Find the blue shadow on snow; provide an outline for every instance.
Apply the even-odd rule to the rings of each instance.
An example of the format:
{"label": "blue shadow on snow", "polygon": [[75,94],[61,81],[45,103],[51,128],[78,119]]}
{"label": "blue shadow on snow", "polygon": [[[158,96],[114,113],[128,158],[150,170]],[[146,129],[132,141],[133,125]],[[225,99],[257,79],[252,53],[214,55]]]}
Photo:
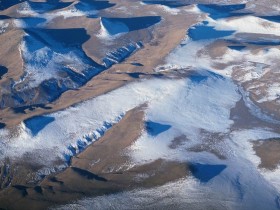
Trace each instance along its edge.
{"label": "blue shadow on snow", "polygon": [[208,16],[215,20],[223,18],[238,16],[247,15],[252,13],[236,13],[234,12],[243,9],[245,9],[246,5],[247,4],[242,4],[226,5],[208,4],[198,4],[197,6],[202,12],[207,13],[210,15]]}
{"label": "blue shadow on snow", "polygon": [[169,125],[162,124],[150,121],[148,121],[145,123],[146,129],[149,135],[154,136],[160,135],[159,134],[164,132],[171,128],[171,126]]}
{"label": "blue shadow on snow", "polygon": [[189,29],[188,32],[189,37],[194,41],[204,40],[211,39],[215,39],[225,37],[232,35],[235,31],[233,30],[217,30],[212,26],[208,26],[208,22],[204,20],[203,25],[197,25]]}
{"label": "blue shadow on snow", "polygon": [[190,165],[190,169],[194,177],[198,179],[201,182],[205,183],[209,181],[221,173],[227,166],[225,165],[218,165],[202,164],[196,163]]}
{"label": "blue shadow on snow", "polygon": [[24,122],[27,128],[30,129],[31,132],[33,136],[35,136],[50,123],[54,121],[55,119],[54,117],[44,116],[37,116],[24,120]]}

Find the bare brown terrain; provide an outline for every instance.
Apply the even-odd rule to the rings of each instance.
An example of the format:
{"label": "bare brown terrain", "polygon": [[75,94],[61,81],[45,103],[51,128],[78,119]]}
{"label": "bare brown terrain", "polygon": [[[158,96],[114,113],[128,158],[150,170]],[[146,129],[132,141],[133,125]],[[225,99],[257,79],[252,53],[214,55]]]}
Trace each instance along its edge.
{"label": "bare brown terrain", "polygon": [[276,169],[279,164],[280,160],[279,149],[280,144],[279,139],[270,139],[268,140],[254,142],[253,147],[256,153],[256,155],[260,157],[261,161],[260,165],[259,166],[260,168],[264,168],[269,170],[273,170]]}

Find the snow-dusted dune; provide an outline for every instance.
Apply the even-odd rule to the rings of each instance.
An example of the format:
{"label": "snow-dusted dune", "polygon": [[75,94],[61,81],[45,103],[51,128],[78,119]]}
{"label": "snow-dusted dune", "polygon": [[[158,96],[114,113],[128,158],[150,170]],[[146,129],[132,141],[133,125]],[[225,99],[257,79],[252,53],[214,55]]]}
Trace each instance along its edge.
{"label": "snow-dusted dune", "polygon": [[144,16],[142,17],[121,18],[112,18],[100,17],[100,31],[98,35],[98,37],[106,39],[113,39],[129,32],[144,29],[152,26],[160,22],[162,17],[158,16]]}

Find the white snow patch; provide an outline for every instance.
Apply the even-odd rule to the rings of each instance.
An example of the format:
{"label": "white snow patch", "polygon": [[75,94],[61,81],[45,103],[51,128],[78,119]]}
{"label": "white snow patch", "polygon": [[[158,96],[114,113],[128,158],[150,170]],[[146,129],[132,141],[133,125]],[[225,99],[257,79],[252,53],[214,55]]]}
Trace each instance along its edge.
{"label": "white snow patch", "polygon": [[168,13],[172,15],[178,15],[179,14],[181,10],[177,8],[173,8],[163,5],[158,5],[156,6],[165,12]]}
{"label": "white snow patch", "polygon": [[243,130],[235,131],[231,133],[231,138],[234,142],[239,147],[240,151],[238,155],[250,160],[257,168],[260,163],[260,158],[256,156],[256,155],[253,149],[253,145],[252,145],[251,141],[274,138],[280,137],[280,134],[273,132],[268,129],[262,128],[256,128],[248,130]]}
{"label": "white snow patch", "polygon": [[170,53],[165,62],[169,65],[175,66],[179,66],[182,68],[192,67],[200,69],[210,69],[210,67],[212,63],[211,58],[203,51],[205,47],[206,46],[212,42],[207,41],[193,42],[190,38],[186,37],[184,41],[184,45],[176,48],[172,53]]}
{"label": "white snow patch", "polygon": [[25,80],[29,80],[27,87],[28,88],[38,87],[43,81],[53,78],[58,79],[62,77],[58,74],[65,66],[76,71],[81,74],[84,71],[91,67],[83,59],[78,50],[73,50],[66,53],[60,52],[60,47],[62,46],[57,46],[58,50],[51,49],[35,39],[34,39],[28,35],[25,35],[29,43],[32,38],[31,45],[30,42],[27,46],[27,41],[22,41],[20,48],[21,53],[25,62],[24,71],[25,69],[26,75],[20,80],[15,82],[15,86]]}
{"label": "white snow patch", "polygon": [[9,23],[8,23],[4,21],[0,20],[0,34],[5,33],[7,28],[9,27]]}
{"label": "white snow patch", "polygon": [[31,8],[30,4],[26,1],[21,4],[20,5],[17,11],[19,14],[27,16],[39,16],[39,14]]}
{"label": "white snow patch", "polygon": [[225,78],[215,78],[215,76],[205,74],[210,77],[198,84],[195,82],[188,79],[183,83],[178,81],[178,88],[172,94],[164,95],[164,100],[156,100],[149,103],[149,108],[146,115],[146,120],[168,125],[172,127],[165,132],[156,136],[151,136],[144,132],[143,135],[131,148],[133,158],[138,162],[143,162],[155,160],[160,158],[185,160],[187,157],[184,150],[180,152],[172,150],[168,146],[174,138],[184,134],[191,140],[190,145],[200,142],[200,130],[202,129],[209,132],[226,133],[233,122],[229,118],[230,114],[230,110],[240,98],[235,85],[229,80]]}
{"label": "white snow patch", "polygon": [[196,4],[194,4],[188,7],[189,8],[183,9],[187,12],[188,12],[196,14],[200,14],[201,16],[202,13],[200,9],[198,8]]}
{"label": "white snow patch", "polygon": [[214,21],[211,19],[209,19],[210,25],[212,25],[218,30],[235,30],[237,34],[238,33],[250,33],[263,34],[280,35],[280,30],[279,32],[280,24],[280,23],[278,23],[262,19],[262,18],[257,17],[248,15],[248,16],[237,17],[231,18],[220,19],[216,21]]}
{"label": "white snow patch", "polygon": [[[264,128],[257,128],[249,130],[244,130],[236,131],[231,134],[231,138],[234,142],[239,148],[239,152],[237,155],[245,158],[251,162],[257,169],[261,162],[260,158],[256,155],[254,149],[253,151],[253,146],[252,141],[269,139],[274,138],[280,138],[280,134],[276,133]],[[277,189],[280,194],[280,183],[279,185],[280,177],[279,179],[280,169],[278,165],[278,168],[272,171],[263,169],[258,169],[259,173],[273,186]]]}
{"label": "white snow patch", "polygon": [[49,21],[57,17],[61,16],[65,19],[75,17],[87,16],[85,15],[87,14],[75,8],[71,8],[73,9],[64,10],[53,13],[51,13],[48,15],[47,16]]}
{"label": "white snow patch", "polygon": [[110,209],[113,207],[116,209],[164,209],[172,209],[176,206],[176,209],[186,209],[186,208],[199,210],[206,209],[210,206],[216,209],[232,209],[235,205],[232,198],[226,198],[220,193],[214,192],[207,186],[200,185],[195,179],[187,178],[173,183],[169,183],[163,186],[157,187],[150,189],[138,189],[131,191],[93,198],[88,198],[77,201],[77,202],[56,208],[57,210],[76,209],[86,210],[87,209]]}
{"label": "white snow patch", "polygon": [[[25,3],[22,3],[17,11],[19,14],[31,17],[42,18],[43,18],[47,20],[43,23],[46,24],[50,22],[54,19],[58,17],[62,17],[65,19],[66,19],[74,17],[79,17],[91,15],[95,15],[99,12],[97,10],[93,9],[91,9],[87,10],[87,5],[82,3],[80,3],[83,8],[84,6],[85,10],[83,10],[77,9],[75,5],[79,3],[77,2],[66,9],[62,9],[54,11],[47,12],[37,11],[33,10],[28,2],[23,2]],[[38,13],[38,12],[42,12],[43,13]]]}
{"label": "white snow patch", "polygon": [[20,28],[25,28],[28,26],[24,23],[25,22],[20,19],[16,19],[12,21],[14,22],[13,23],[15,27]]}
{"label": "white snow patch", "polygon": [[258,100],[258,103],[261,103],[269,101],[279,100],[280,98],[280,84],[276,83],[272,83],[274,84],[271,84],[268,88],[266,92],[268,93],[265,96]]}

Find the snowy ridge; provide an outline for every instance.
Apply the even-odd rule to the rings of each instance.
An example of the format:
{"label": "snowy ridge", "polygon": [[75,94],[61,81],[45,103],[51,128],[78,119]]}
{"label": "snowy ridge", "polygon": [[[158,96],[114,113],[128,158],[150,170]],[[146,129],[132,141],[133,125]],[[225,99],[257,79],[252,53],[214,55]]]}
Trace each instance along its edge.
{"label": "snowy ridge", "polygon": [[[57,4],[59,5],[48,3],[41,3],[37,6],[38,2],[26,2],[28,1],[21,3],[17,11],[18,13],[27,17],[37,18],[41,18],[45,20],[42,24],[42,25],[46,24],[50,22],[54,19],[61,16],[65,19],[69,18],[87,16],[92,16],[97,15],[99,10],[102,9],[113,6],[113,4],[108,3],[104,6],[100,8],[98,8],[90,3],[82,2],[84,1],[78,2],[78,1],[71,3],[66,3],[68,2],[63,3],[61,2]],[[25,26],[23,25],[17,24],[18,27]]]}
{"label": "snowy ridge", "polygon": [[[100,72],[104,70],[104,67],[98,65],[87,57],[81,49],[72,47],[68,48],[65,47],[60,43],[51,39],[49,36],[42,38],[32,31],[27,31],[19,47],[19,50],[24,61],[24,73],[19,80],[12,82],[11,87],[12,89],[16,90],[1,99],[1,106],[5,107],[9,106],[14,107],[25,105],[26,101],[31,101],[35,97],[34,90],[40,88],[44,91],[38,96],[37,103],[49,102],[54,100],[67,90],[77,88],[84,84],[88,80]],[[13,97],[19,98],[17,103]]]}
{"label": "snowy ridge", "polygon": [[124,23],[115,21],[113,22],[106,18],[101,17],[99,18],[100,24],[100,31],[98,35],[96,36],[103,39],[110,40],[114,39],[130,31],[129,30],[129,29]]}
{"label": "snowy ridge", "polygon": [[[220,29],[224,30],[227,29],[234,30],[238,33],[250,33],[265,34],[269,34],[276,35],[280,36],[280,30],[279,32],[280,24],[280,23],[272,22],[261,18],[248,15],[248,16],[231,19],[227,20],[228,19],[222,19],[218,21],[214,22],[212,22],[216,29]],[[246,25],[243,23],[246,22]]]}
{"label": "snowy ridge", "polygon": [[115,64],[119,63],[123,61],[128,57],[143,47],[143,46],[142,42],[139,42],[135,43],[131,43],[123,47],[117,49],[117,50],[107,53],[105,58],[103,60],[103,65],[107,68],[108,68]]}
{"label": "snowy ridge", "polygon": [[106,28],[103,24],[103,22],[101,18],[102,17],[99,18],[100,24],[100,30],[98,35],[97,36],[97,37],[106,39],[110,39],[110,37],[111,37],[109,32],[108,32]]}
{"label": "snowy ridge", "polygon": [[172,8],[165,5],[158,5],[158,9],[159,8],[164,11],[164,12],[169,13],[173,15],[178,15],[179,14],[181,10],[177,8]]}
{"label": "snowy ridge", "polygon": [[[51,38],[51,33],[59,33],[56,31],[36,31],[27,29],[27,31],[19,48],[24,62],[24,70],[25,72],[20,79],[12,83],[11,88],[15,90],[12,94],[7,95],[1,99],[2,107],[10,106],[15,107],[21,106],[37,95],[35,94],[27,94],[31,91],[35,92],[35,88],[41,88],[47,93],[45,96],[43,91],[38,99],[41,103],[56,100],[60,95],[62,93],[70,89],[75,89],[81,86],[94,76],[116,64],[121,62],[143,47],[142,42],[132,43],[107,53],[101,66],[86,56],[82,49],[78,47],[65,46],[61,43]],[[79,33],[86,38],[87,36],[84,31],[80,30]],[[19,100],[17,102],[11,97],[15,97]]]}
{"label": "snowy ridge", "polygon": [[80,1],[82,2],[75,2],[65,10],[60,10],[53,12],[46,13],[45,16],[47,17],[48,21],[50,21],[55,18],[61,16],[65,19],[74,17],[91,16],[91,15],[93,16],[98,14],[98,9],[93,6],[84,2]]}
{"label": "snowy ridge", "polygon": [[20,14],[30,16],[38,16],[39,14],[31,8],[31,6],[29,2],[26,1],[21,4],[20,5],[17,11]]}
{"label": "snowy ridge", "polygon": [[86,147],[103,136],[107,130],[108,130],[115,124],[116,124],[122,119],[124,115],[123,114],[119,116],[113,121],[111,122],[104,122],[102,127],[99,128],[94,131],[89,133],[89,134],[84,135],[79,139],[78,139],[76,143],[73,143],[68,146],[68,152],[65,152],[64,155],[66,161],[69,162],[71,158],[77,154],[81,153]]}
{"label": "snowy ridge", "polygon": [[114,125],[120,121],[123,117],[123,114],[119,116],[116,119],[111,122],[104,122],[102,126],[94,131],[84,135],[75,142],[68,145],[66,150],[63,154],[65,163],[61,165],[56,165],[52,166],[44,167],[36,172],[36,176],[35,180],[40,180],[44,177],[53,173],[56,173],[66,168],[69,164],[72,157],[80,153],[84,150],[86,149],[86,147],[96,141],[103,136],[106,132],[108,130]]}
{"label": "snowy ridge", "polygon": [[[158,8],[167,13],[170,13],[171,15],[175,15],[179,14],[181,10],[177,7],[176,8],[176,3],[175,1],[173,6],[172,2],[173,3],[172,1],[141,1],[140,4],[143,5],[153,5],[153,4],[157,6]],[[179,5],[182,6],[187,6],[185,5]]]}
{"label": "snowy ridge", "polygon": [[[25,62],[25,71],[26,73],[20,81],[16,81],[15,85],[22,83],[25,80],[29,80],[27,88],[31,88],[38,87],[42,82],[53,78],[59,80],[68,80],[68,82],[63,82],[71,86],[67,88],[75,88],[79,86],[83,81],[85,76],[89,77],[93,75],[91,75],[99,71],[97,68],[94,72],[92,69],[94,68],[88,60],[86,59],[84,54],[77,49],[73,49],[69,52],[65,51],[62,46],[55,42],[52,43],[52,45],[57,47],[56,49],[52,48],[52,49],[44,43],[35,38],[31,35],[26,35],[20,47],[21,53]],[[67,71],[67,69],[77,74],[81,77],[81,81],[72,81],[73,84],[69,83],[71,78],[62,78],[59,74],[59,72]],[[74,84],[77,82],[79,84]]]}

